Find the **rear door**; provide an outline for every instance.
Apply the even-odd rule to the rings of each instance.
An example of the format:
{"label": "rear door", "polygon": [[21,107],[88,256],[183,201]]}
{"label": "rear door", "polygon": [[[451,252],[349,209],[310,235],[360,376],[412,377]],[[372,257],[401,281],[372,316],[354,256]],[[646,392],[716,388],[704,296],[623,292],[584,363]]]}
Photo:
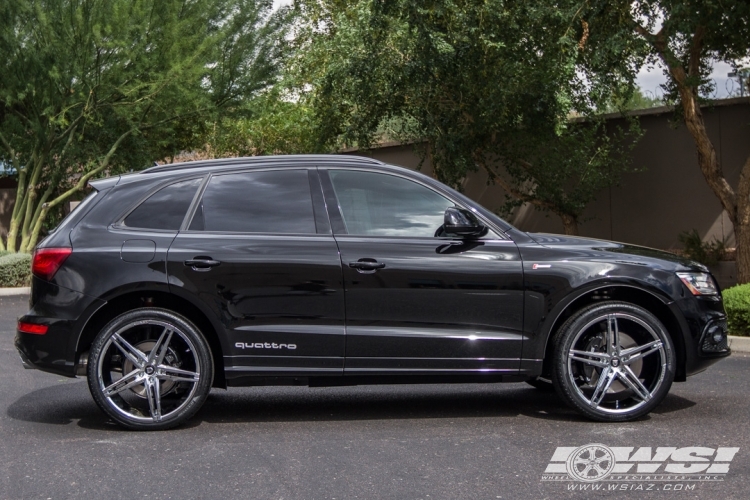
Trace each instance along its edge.
{"label": "rear door", "polygon": [[329,168],[321,171],[326,198],[342,260],[346,294],[347,332],[345,374],[431,374],[516,373],[519,369],[523,336],[523,293],[522,264],[517,246],[498,232],[490,232],[484,237],[469,240],[444,236],[441,232],[445,208],[457,205],[454,200],[415,179],[389,172]]}
{"label": "rear door", "polygon": [[215,174],[208,179],[190,222],[177,236],[168,253],[169,286],[179,286],[198,297],[213,311],[225,328],[229,352],[224,352],[227,379],[261,375],[278,375],[341,374],[343,370],[344,342],[344,299],[340,261],[336,244],[331,232],[316,170],[303,168],[274,168]]}

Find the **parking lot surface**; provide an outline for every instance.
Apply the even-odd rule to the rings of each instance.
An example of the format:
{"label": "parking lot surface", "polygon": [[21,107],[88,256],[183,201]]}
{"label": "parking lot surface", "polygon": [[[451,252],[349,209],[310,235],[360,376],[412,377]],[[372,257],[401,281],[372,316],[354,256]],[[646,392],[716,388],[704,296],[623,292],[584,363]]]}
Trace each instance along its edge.
{"label": "parking lot surface", "polygon": [[[202,410],[184,427],[164,432],[141,433],[122,430],[104,417],[90,397],[85,379],[70,379],[23,368],[12,344],[16,317],[26,311],[28,297],[0,297],[0,480],[0,499],[33,498],[146,498],[169,499],[217,498],[270,499],[468,499],[571,498],[750,498],[750,453],[750,357],[739,353],[683,383],[675,384],[663,404],[642,421],[617,424],[589,422],[565,407],[554,394],[545,393],[523,384],[501,384],[349,387],[335,388],[278,387],[214,390]],[[577,447],[591,443],[623,448],[660,447],[740,447],[720,481],[660,480],[586,483],[541,480],[557,447]]]}

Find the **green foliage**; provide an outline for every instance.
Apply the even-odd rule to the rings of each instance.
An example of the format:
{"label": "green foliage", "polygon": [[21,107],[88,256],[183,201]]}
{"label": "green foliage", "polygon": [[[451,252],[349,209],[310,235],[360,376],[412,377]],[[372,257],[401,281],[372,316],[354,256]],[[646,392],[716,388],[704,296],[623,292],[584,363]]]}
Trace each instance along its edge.
{"label": "green foliage", "polygon": [[292,100],[289,96],[285,96],[279,88],[251,100],[242,106],[242,116],[225,117],[214,124],[207,140],[207,152],[214,157],[271,155],[272,154],[297,154],[317,152],[316,127],[312,108],[304,103]]}
{"label": "green foliage", "polygon": [[[614,183],[628,166],[619,141],[610,139],[596,113],[612,98],[613,92],[634,85],[626,69],[619,66],[620,57],[591,57],[584,49],[589,33],[580,2],[480,0],[436,0],[425,3],[406,0],[341,2],[337,0],[312,0],[300,3],[307,26],[300,39],[299,79],[311,87],[306,96],[315,108],[321,147],[335,149],[344,145],[366,147],[383,138],[428,143],[424,151],[440,181],[459,187],[467,173],[482,169],[520,203],[528,202],[559,215],[573,233],[578,218],[599,188]],[[571,116],[586,118],[583,122],[571,123]]]}
{"label": "green foliage", "polygon": [[683,232],[679,234],[678,238],[684,247],[683,252],[686,257],[706,265],[715,265],[718,261],[723,259],[726,253],[726,244],[722,241],[715,239],[709,242],[703,242],[697,230],[692,230]]}
{"label": "green foliage", "polygon": [[0,256],[0,287],[24,287],[30,285],[31,269],[31,255],[23,253],[11,253]]}
{"label": "green foliage", "polygon": [[668,79],[664,87],[666,103],[675,104],[680,108],[684,104],[679,87],[684,86],[697,94],[710,95],[714,90],[710,75],[716,60],[733,64],[750,56],[750,2],[744,0],[641,0],[634,2],[627,0],[601,0],[591,5],[592,16],[607,10],[611,25],[607,31],[608,36],[630,37],[639,54],[637,61],[651,63],[662,62]]}
{"label": "green foliage", "polygon": [[0,142],[0,161],[17,173],[19,185],[7,242],[7,249],[27,251],[34,247],[47,213],[84,187],[89,178],[102,172],[111,174],[149,166],[153,161],[203,144],[208,122],[276,83],[290,17],[285,8],[272,15],[272,0],[42,0],[3,0],[0,4]]}
{"label": "green foliage", "polygon": [[662,99],[649,97],[643,94],[639,88],[627,89],[621,94],[614,95],[610,103],[608,103],[604,109],[605,113],[624,112],[663,106],[664,102]]}
{"label": "green foliage", "polygon": [[722,292],[724,303],[724,307],[727,314],[728,326],[730,335],[745,336],[750,336],[750,284],[743,284],[727,289]]}

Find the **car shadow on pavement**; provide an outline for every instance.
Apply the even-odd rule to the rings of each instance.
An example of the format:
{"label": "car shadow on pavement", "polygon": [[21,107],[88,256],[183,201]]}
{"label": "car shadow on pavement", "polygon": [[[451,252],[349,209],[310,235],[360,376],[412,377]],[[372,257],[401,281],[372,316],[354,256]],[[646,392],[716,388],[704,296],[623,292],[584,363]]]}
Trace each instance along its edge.
{"label": "car shadow on pavement", "polygon": [[86,382],[79,382],[75,383],[68,383],[42,388],[26,394],[8,406],[6,413],[12,419],[29,422],[62,425],[67,425],[77,421],[78,425],[89,428],[111,429],[114,424],[102,413],[90,395]]}
{"label": "car shadow on pavement", "polygon": [[525,385],[512,387],[488,384],[476,386],[388,386],[364,387],[292,389],[293,393],[273,392],[263,388],[255,394],[235,394],[231,391],[213,391],[196,418],[209,423],[323,421],[380,420],[399,420],[441,418],[475,418],[527,416],[564,421],[577,421],[581,418],[566,406],[554,393],[543,392]]}
{"label": "car shadow on pavement", "polygon": [[[479,385],[433,386],[391,386],[316,388],[298,387],[271,388],[265,387],[212,391],[203,407],[183,428],[189,428],[205,423],[231,423],[374,420],[402,420],[436,418],[497,418],[521,416],[558,421],[581,422],[587,420],[567,407],[554,393],[541,391],[522,384],[504,385],[483,384]],[[65,425],[75,422],[81,427],[92,429],[111,430],[118,428],[98,408],[91,398],[85,382],[43,388],[22,396],[8,407],[7,414],[12,419],[28,422]],[[680,411],[696,405],[691,401],[671,393],[653,413],[660,414]]]}

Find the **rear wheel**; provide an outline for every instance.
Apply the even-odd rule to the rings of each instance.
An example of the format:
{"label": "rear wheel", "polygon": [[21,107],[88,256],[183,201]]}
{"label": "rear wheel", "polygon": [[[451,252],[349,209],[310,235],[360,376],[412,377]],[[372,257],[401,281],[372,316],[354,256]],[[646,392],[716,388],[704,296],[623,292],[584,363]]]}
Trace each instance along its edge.
{"label": "rear wheel", "polygon": [[179,425],[191,417],[202,405],[210,390],[213,374],[213,363],[207,343],[197,328],[187,319],[170,311],[154,308],[142,308],[122,314],[109,323],[95,338],[89,356],[88,383],[91,394],[100,408],[118,423],[130,429],[145,430],[161,430]]}
{"label": "rear wheel", "polygon": [[555,355],[552,381],[559,395],[571,406],[592,419],[603,421],[627,421],[646,415],[662,401],[670,389],[675,373],[674,347],[670,338],[661,322],[650,312],[636,305],[615,301],[597,304],[586,308],[573,315],[560,329],[555,340]]}

